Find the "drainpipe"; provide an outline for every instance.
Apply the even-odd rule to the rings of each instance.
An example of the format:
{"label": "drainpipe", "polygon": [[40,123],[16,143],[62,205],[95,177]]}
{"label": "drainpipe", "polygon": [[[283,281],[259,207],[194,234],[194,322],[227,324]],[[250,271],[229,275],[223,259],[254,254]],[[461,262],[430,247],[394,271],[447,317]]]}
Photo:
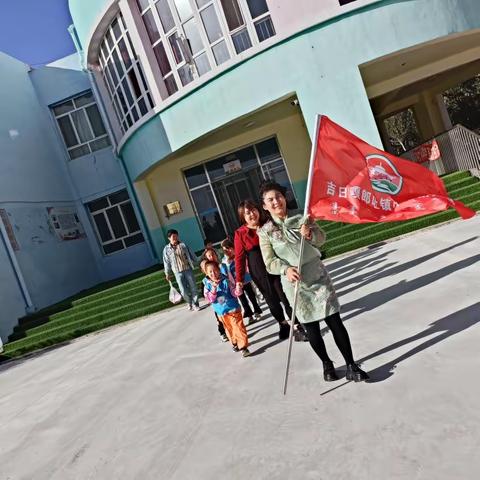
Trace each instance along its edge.
{"label": "drainpipe", "polygon": [[27,314],[35,311],[35,307],[32,301],[26,284],[14,251],[11,245],[9,238],[2,220],[0,218],[0,236],[3,241],[10,263],[14,273],[25,304],[25,310]]}
{"label": "drainpipe", "polygon": [[150,254],[153,259],[158,262],[158,257],[153,247],[153,240],[137,195],[134,187],[122,158],[118,154],[118,147],[109,116],[107,112],[94,75],[87,65],[84,52],[79,41],[74,25],[70,25],[68,29],[76,49],[80,57],[80,62],[83,70],[88,76],[102,117],[105,123],[106,129],[112,145],[112,151],[114,156],[118,161],[127,184],[127,190],[133,202],[136,211],[139,215],[143,233],[147,238],[147,246]]}

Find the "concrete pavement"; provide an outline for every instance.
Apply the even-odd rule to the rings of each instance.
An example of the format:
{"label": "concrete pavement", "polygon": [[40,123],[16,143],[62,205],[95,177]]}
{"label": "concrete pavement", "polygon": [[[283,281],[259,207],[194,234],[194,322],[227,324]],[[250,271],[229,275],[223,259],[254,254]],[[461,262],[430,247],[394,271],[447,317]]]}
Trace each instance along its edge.
{"label": "concrete pavement", "polygon": [[[252,357],[244,359],[219,340],[211,307],[197,313],[180,307],[79,339],[71,344],[19,361],[0,366],[0,480],[134,479],[189,480],[243,479],[381,480],[412,479],[439,480],[475,480],[480,476],[480,380],[480,217],[467,221],[458,221],[328,262],[343,308],[343,314],[357,358],[362,359],[373,380],[369,384],[323,383],[320,363],[307,344],[294,344],[292,371],[287,397],[281,395],[287,342],[279,343],[271,317],[250,327]],[[343,369],[343,362],[329,334],[324,338],[337,366]]]}

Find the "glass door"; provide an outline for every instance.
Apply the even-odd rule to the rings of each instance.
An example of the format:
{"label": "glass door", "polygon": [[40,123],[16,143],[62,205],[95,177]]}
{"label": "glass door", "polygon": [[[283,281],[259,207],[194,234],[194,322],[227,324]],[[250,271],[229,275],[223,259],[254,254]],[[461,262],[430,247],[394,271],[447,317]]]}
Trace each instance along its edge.
{"label": "glass door", "polygon": [[237,214],[237,209],[238,205],[241,201],[250,199],[258,202],[258,195],[260,183],[263,179],[260,167],[255,168],[229,176],[212,184],[215,195],[217,199],[228,235],[232,237],[234,232],[240,225]]}

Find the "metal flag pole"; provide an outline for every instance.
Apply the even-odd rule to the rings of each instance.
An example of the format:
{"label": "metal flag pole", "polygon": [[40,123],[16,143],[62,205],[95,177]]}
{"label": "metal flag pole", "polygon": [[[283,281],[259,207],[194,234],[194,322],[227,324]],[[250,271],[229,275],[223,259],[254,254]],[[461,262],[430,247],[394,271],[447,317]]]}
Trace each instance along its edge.
{"label": "metal flag pole", "polygon": [[[299,286],[301,280],[298,280],[295,285],[293,305],[292,306],[292,313],[290,321],[290,328],[286,366],[283,389],[283,394],[286,395],[287,389],[289,371],[293,341],[293,336],[297,305]],[[308,215],[309,201],[311,190],[311,182],[313,174],[313,168],[319,133],[319,130],[322,116],[317,114],[315,122],[315,129],[314,140],[312,144],[309,169],[305,199],[304,216]],[[305,243],[305,239],[302,234],[301,238],[298,267],[299,274],[301,275],[302,265],[302,260]]]}

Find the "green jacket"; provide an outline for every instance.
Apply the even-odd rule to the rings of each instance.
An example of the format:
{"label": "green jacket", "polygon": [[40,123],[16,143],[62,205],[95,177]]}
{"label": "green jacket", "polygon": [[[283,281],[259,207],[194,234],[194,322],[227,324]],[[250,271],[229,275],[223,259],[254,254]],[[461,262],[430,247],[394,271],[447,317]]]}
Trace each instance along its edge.
{"label": "green jacket", "polygon": [[[301,322],[306,323],[320,320],[339,311],[340,306],[330,277],[321,259],[321,254],[318,249],[325,241],[325,234],[316,223],[309,222],[312,232],[312,239],[305,242],[304,253],[302,259],[302,271],[297,303],[297,316]],[[300,230],[306,219],[303,215],[296,212],[291,212],[284,220],[274,217],[257,231],[260,242],[260,247],[267,271],[272,274],[281,275],[282,286],[287,297],[292,305],[294,298],[294,284],[288,281],[285,275],[288,267],[293,266],[298,267],[301,237]]]}

